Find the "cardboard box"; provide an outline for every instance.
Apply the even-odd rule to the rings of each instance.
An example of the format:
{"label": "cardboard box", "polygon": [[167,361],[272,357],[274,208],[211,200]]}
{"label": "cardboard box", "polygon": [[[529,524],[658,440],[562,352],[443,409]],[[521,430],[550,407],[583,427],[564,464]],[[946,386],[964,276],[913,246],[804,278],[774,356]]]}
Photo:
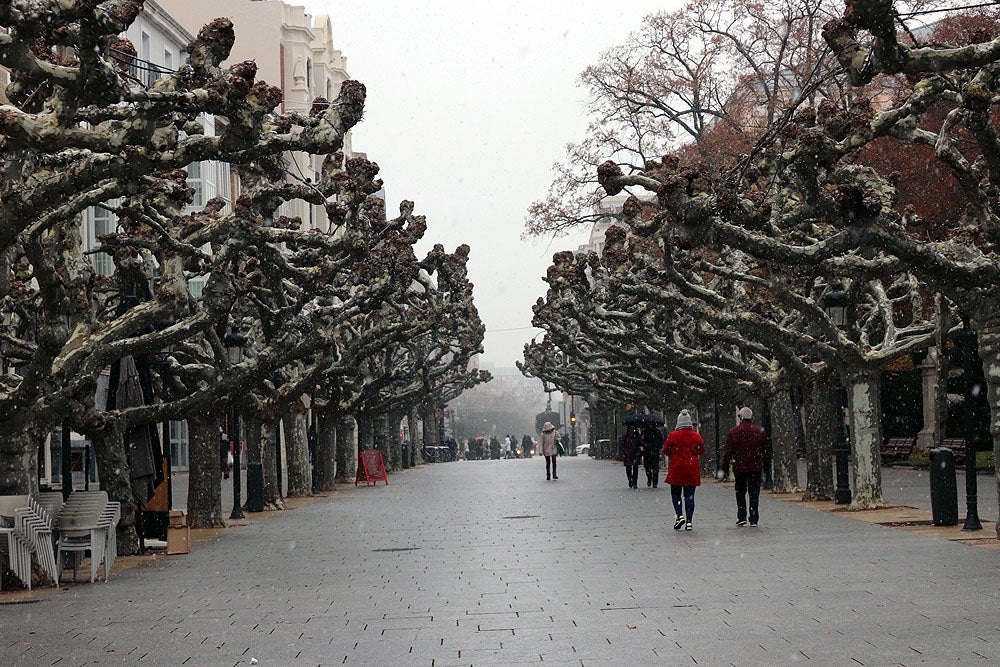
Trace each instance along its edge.
{"label": "cardboard box", "polygon": [[186,525],[186,510],[182,509],[177,509],[175,510],[170,510],[169,515],[169,526],[182,526]]}
{"label": "cardboard box", "polygon": [[183,554],[189,554],[191,549],[190,534],[190,527],[186,525],[181,526],[169,525],[167,532],[167,544],[166,555]]}

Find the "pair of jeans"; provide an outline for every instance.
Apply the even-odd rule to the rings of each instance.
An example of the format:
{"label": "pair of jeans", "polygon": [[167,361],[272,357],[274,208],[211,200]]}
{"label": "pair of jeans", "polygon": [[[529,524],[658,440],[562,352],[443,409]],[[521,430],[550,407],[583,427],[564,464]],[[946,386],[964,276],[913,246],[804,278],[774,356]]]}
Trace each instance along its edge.
{"label": "pair of jeans", "polygon": [[638,470],[638,463],[634,464],[626,464],[625,469],[628,481],[629,488],[637,488]]}
{"label": "pair of jeans", "polygon": [[[759,496],[762,471],[746,472],[734,472],[735,490],[737,505],[737,517],[739,521],[749,520],[752,524],[758,523],[759,515]],[[749,517],[747,510],[747,496],[749,496]]]}
{"label": "pair of jeans", "polygon": [[[692,521],[695,504],[694,499],[696,486],[683,486],[671,484],[671,498],[675,511],[675,515],[679,517],[685,516],[688,523]],[[683,509],[682,506],[682,492],[683,494]],[[686,513],[682,510],[686,508]]]}

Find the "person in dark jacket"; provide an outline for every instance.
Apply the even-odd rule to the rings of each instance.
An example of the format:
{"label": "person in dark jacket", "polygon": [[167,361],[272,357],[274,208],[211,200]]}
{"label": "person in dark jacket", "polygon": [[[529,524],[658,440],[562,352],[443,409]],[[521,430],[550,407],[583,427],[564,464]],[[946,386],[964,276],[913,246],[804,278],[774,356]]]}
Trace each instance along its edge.
{"label": "person in dark jacket", "polygon": [[628,489],[637,488],[637,482],[638,468],[642,443],[642,435],[637,425],[629,425],[626,431],[620,438],[619,445],[619,449],[626,472],[628,483]]}
{"label": "person in dark jacket", "polygon": [[[670,484],[672,501],[675,511],[674,530],[683,528],[688,531],[693,530],[693,520],[695,490],[700,484],[700,456],[706,451],[703,439],[698,432],[693,429],[693,421],[687,409],[678,414],[675,430],[669,433],[661,450],[668,458],[668,467],[665,481]],[[683,506],[681,501],[683,493]]]}
{"label": "person in dark jacket", "polygon": [[647,480],[647,487],[657,488],[661,451],[662,445],[664,441],[664,437],[660,430],[651,424],[646,424],[643,429],[642,461]]}
{"label": "person in dark jacket", "polygon": [[[770,467],[772,454],[763,430],[752,423],[753,413],[749,407],[741,407],[738,413],[740,424],[729,431],[726,437],[721,470],[726,472],[731,461],[733,468],[737,506],[737,526],[746,526],[748,518],[751,527],[757,527],[759,519],[759,497],[761,478],[765,465]],[[749,496],[749,516],[748,511],[747,496]]]}

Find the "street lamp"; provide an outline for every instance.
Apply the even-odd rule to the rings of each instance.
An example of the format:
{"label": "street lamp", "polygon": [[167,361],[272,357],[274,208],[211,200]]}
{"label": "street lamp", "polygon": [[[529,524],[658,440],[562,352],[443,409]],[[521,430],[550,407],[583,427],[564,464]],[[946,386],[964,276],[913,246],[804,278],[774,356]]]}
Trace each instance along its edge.
{"label": "street lamp", "polygon": [[[241,495],[241,475],[240,471],[241,451],[239,412],[234,402],[232,410],[232,427],[230,431],[230,438],[234,459],[233,482],[233,507],[230,519],[236,520],[244,518]],[[225,346],[228,360],[231,365],[237,365],[242,362],[246,338],[235,327],[225,336],[223,342]],[[251,486],[248,479],[248,487]]]}
{"label": "street lamp", "polygon": [[976,336],[971,329],[969,316],[962,313],[963,329],[960,340],[964,381],[964,404],[967,410],[964,416],[966,447],[966,475],[967,513],[963,529],[968,531],[982,530],[982,526],[978,513],[978,485],[976,465],[976,456],[979,434],[977,426],[976,401],[983,385],[978,381],[978,372],[975,361],[977,343]]}
{"label": "street lamp", "polygon": [[[834,401],[836,408],[837,438],[834,451],[836,463],[836,481],[835,500],[836,504],[848,504],[852,501],[848,475],[848,459],[849,451],[847,443],[847,435],[845,429],[843,408],[846,390],[838,372],[835,376],[836,382]],[[823,307],[828,317],[838,329],[843,328],[847,325],[847,312],[851,303],[849,295],[845,292],[841,284],[833,284],[831,288],[822,298]]]}

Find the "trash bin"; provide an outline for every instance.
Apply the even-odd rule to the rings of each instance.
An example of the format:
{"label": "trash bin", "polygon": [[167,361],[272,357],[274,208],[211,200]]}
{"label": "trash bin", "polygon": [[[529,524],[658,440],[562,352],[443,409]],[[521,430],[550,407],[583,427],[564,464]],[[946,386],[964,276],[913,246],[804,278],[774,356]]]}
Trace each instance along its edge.
{"label": "trash bin", "polygon": [[953,451],[948,448],[934,448],[929,451],[929,464],[932,514],[933,524],[939,526],[945,526],[958,525],[957,489],[956,476]]}

